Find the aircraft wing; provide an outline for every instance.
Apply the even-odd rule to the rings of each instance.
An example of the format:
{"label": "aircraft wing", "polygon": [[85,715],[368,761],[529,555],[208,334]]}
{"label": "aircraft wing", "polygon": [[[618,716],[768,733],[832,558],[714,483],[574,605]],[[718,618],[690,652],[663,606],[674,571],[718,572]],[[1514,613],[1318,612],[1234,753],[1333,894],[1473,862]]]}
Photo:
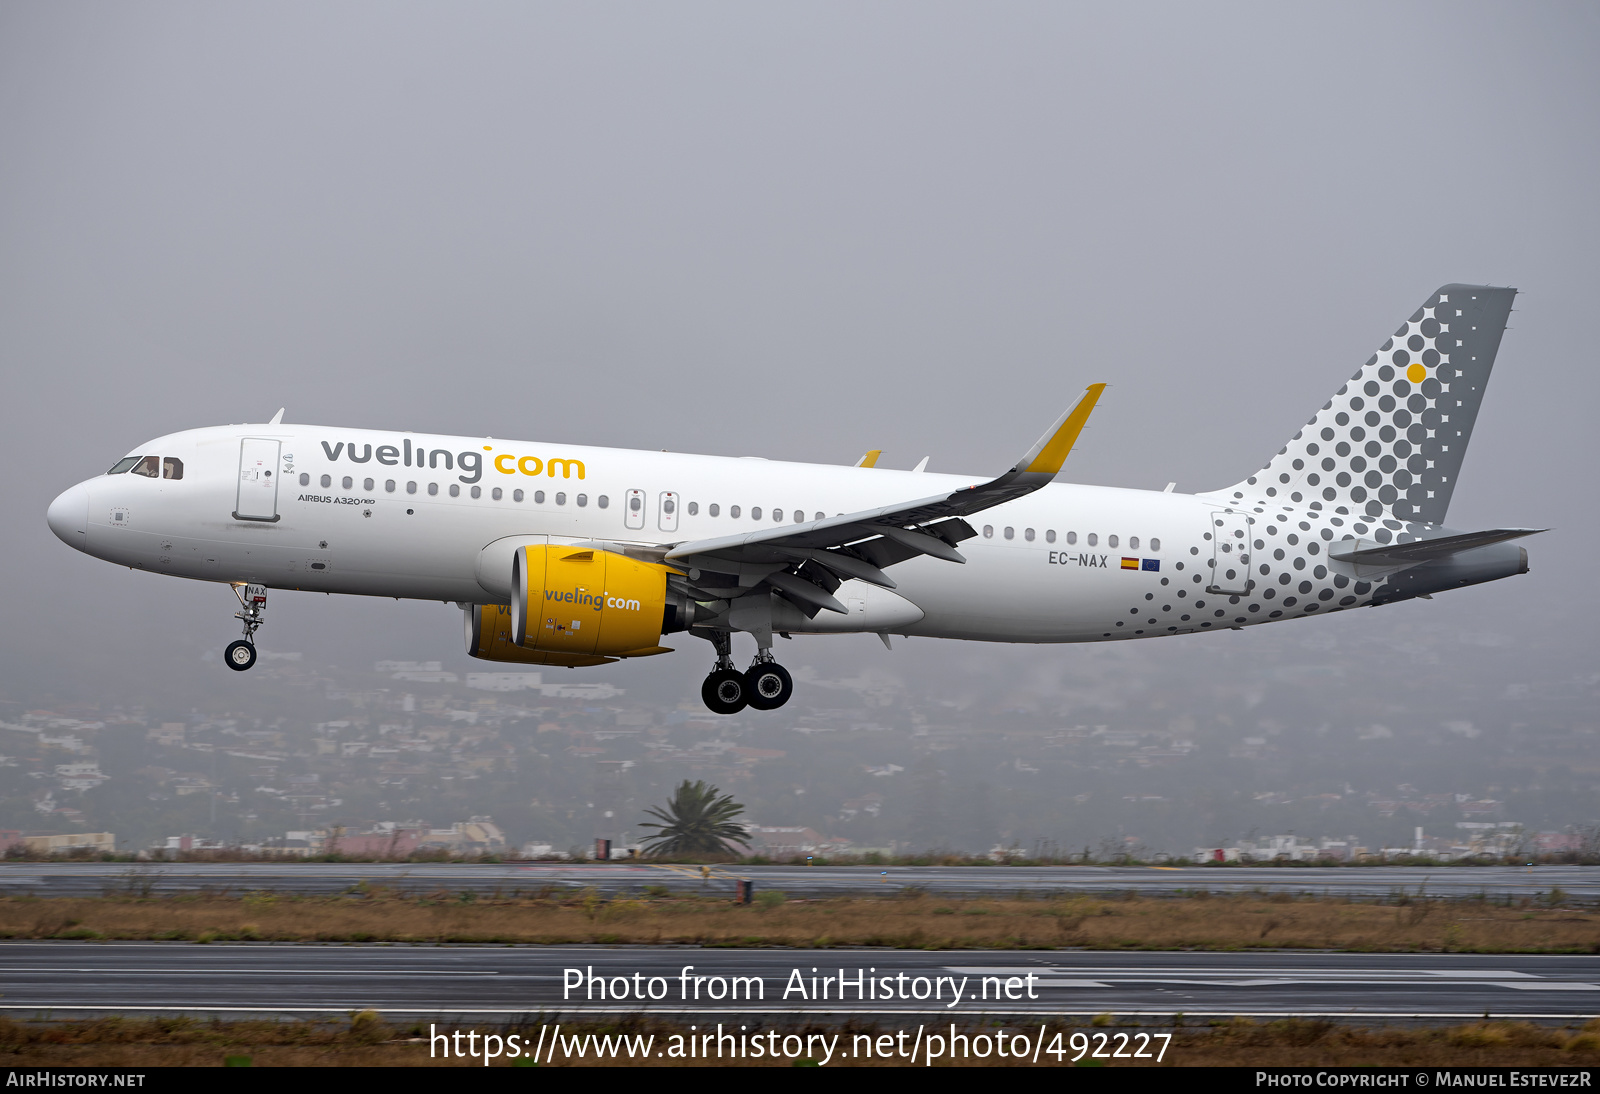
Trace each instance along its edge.
{"label": "aircraft wing", "polygon": [[954,546],[977,533],[962,518],[1030,493],[1054,480],[1106,385],[1094,384],[1009,471],[990,481],[954,491],[811,522],[780,526],[749,533],[680,543],[666,552],[664,561],[683,567],[746,579],[735,585],[702,584],[707,595],[734,596],[753,591],[762,579],[813,615],[818,606],[841,611],[830,595],[820,600],[788,579],[769,580],[768,575],[784,572],[793,579],[811,583],[829,595],[843,579],[857,578],[891,589],[896,585],[882,569],[920,554],[964,564],[965,560]]}
{"label": "aircraft wing", "polygon": [[1408,566],[1442,559],[1463,551],[1542,532],[1548,529],[1511,528],[1507,529],[1492,529],[1400,543],[1385,544],[1375,547],[1341,553],[1330,552],[1330,557],[1339,561],[1371,566]]}

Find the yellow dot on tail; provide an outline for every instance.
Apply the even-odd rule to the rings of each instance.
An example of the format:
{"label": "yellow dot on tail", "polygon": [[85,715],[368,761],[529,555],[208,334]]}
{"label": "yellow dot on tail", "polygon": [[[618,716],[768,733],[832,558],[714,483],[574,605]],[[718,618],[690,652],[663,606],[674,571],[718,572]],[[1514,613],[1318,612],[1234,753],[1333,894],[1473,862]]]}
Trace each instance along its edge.
{"label": "yellow dot on tail", "polygon": [[1408,368],[1406,374],[1407,378],[1413,383],[1420,383],[1426,378],[1427,372],[1425,367],[1419,363],[1413,363]]}

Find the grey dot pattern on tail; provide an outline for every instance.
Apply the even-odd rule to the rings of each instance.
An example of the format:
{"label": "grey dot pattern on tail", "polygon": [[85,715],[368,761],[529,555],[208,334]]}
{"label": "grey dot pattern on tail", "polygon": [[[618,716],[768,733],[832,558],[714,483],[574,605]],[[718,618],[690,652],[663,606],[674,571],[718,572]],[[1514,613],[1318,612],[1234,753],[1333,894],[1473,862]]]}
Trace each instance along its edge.
{"label": "grey dot pattern on tail", "polygon": [[1206,610],[1167,629],[1171,634],[1230,627],[1364,605],[1383,594],[1383,575],[1367,575],[1329,556],[1358,547],[1411,540],[1432,534],[1445,516],[1516,290],[1452,284],[1434,293],[1258,474],[1232,487],[1200,496],[1249,519],[1250,585],[1242,595],[1212,595]]}

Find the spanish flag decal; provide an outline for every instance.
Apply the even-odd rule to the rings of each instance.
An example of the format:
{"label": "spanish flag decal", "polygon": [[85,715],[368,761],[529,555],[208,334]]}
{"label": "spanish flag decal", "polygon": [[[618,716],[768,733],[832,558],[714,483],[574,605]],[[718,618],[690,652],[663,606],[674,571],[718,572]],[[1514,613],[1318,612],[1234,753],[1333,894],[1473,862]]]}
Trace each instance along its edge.
{"label": "spanish flag decal", "polygon": [[1121,568],[1125,570],[1138,570],[1140,567],[1140,559],[1136,558],[1123,557],[1121,560]]}

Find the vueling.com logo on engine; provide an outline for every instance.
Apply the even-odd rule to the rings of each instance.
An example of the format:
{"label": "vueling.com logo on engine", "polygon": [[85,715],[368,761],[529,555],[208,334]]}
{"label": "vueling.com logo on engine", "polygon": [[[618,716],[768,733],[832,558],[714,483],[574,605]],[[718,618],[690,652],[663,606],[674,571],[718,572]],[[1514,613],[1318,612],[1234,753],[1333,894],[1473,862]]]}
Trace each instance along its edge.
{"label": "vueling.com logo on engine", "polygon": [[588,606],[597,611],[603,607],[633,611],[642,611],[641,600],[618,597],[611,597],[608,593],[594,594],[582,589],[572,592],[560,592],[546,589],[544,594],[546,601],[569,604],[576,606]]}

